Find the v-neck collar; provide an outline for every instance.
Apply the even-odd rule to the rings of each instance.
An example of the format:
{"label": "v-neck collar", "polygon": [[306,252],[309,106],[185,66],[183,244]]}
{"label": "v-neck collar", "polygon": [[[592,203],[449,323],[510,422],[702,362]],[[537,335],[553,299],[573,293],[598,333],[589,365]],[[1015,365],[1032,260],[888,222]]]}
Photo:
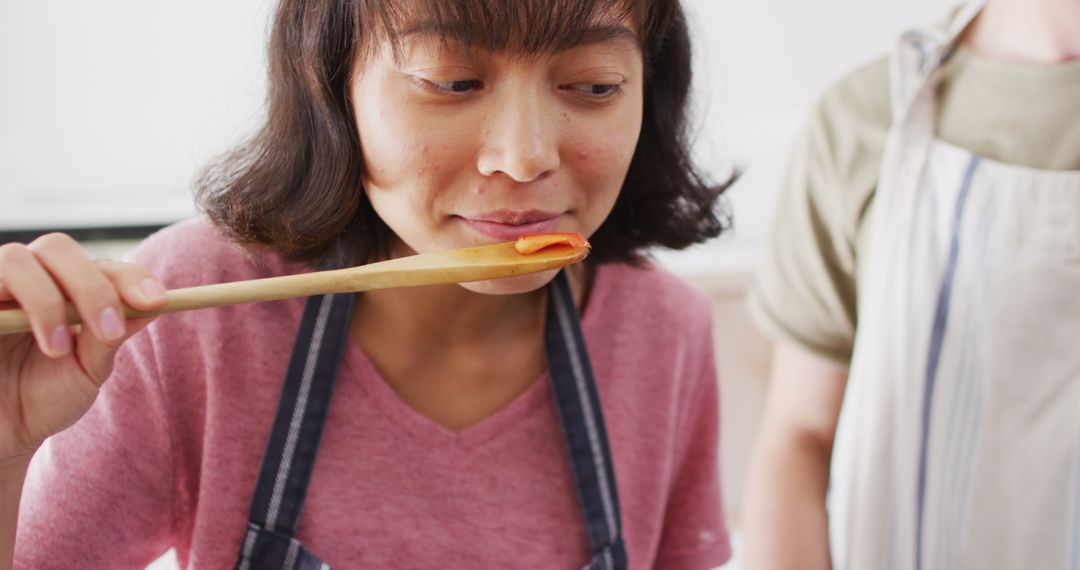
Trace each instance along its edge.
{"label": "v-neck collar", "polygon": [[[465,448],[481,446],[503,435],[510,433],[529,416],[553,405],[547,370],[543,373],[520,394],[487,417],[459,431],[450,430],[409,406],[389,385],[376,368],[360,344],[350,339],[343,364],[346,374],[341,380],[348,381],[359,381],[364,392],[387,418],[400,427],[412,437],[434,446],[450,445]],[[599,265],[596,269],[581,319],[583,334],[588,338],[593,331],[609,295],[608,268]]]}

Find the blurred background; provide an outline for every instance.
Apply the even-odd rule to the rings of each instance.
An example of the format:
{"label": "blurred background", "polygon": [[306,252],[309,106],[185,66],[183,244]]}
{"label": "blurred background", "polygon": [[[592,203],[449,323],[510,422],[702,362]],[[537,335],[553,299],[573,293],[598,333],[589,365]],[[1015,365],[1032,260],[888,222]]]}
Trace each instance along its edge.
{"label": "blurred background", "polygon": [[[264,46],[272,0],[189,1],[131,0],[28,2],[5,0],[0,1],[0,242],[27,241],[48,230],[65,230],[80,239],[95,255],[121,257],[137,240],[164,225],[195,215],[190,185],[200,166],[257,128],[265,92]],[[737,528],[744,467],[763,400],[770,346],[747,323],[741,302],[767,229],[789,146],[809,107],[828,85],[860,65],[886,52],[902,29],[939,19],[952,4],[929,0],[684,0],[696,42],[695,99],[698,162],[718,180],[738,166],[745,174],[728,194],[737,225],[730,235],[684,252],[656,254],[660,262],[706,289],[715,298],[716,344],[724,397],[723,452],[726,500],[731,522]],[[154,567],[171,567],[167,558]]]}

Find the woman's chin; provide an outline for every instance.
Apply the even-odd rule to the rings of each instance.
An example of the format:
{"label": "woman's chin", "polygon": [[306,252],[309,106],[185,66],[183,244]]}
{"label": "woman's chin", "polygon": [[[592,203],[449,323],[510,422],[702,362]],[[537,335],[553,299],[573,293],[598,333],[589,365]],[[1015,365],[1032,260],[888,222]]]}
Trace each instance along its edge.
{"label": "woman's chin", "polygon": [[560,270],[556,269],[537,273],[507,278],[463,283],[459,284],[464,288],[475,293],[493,295],[505,295],[527,293],[547,285]]}

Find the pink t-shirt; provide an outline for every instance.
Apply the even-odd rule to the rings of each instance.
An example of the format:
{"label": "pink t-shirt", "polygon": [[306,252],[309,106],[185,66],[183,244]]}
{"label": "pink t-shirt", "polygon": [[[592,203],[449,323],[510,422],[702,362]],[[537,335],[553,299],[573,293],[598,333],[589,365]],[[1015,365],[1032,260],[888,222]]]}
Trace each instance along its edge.
{"label": "pink t-shirt", "polygon": [[[296,299],[167,315],[128,342],[118,356],[115,370],[89,413],[73,427],[57,435],[36,455],[21,504],[15,568],[142,568],[172,546],[184,568],[231,568],[237,560],[256,480],[303,302]],[[299,540],[334,568],[579,568],[588,560],[587,540],[546,377],[498,412],[460,433],[451,433],[412,410],[385,384],[359,346],[351,342],[341,370],[301,520]],[[632,568],[708,569],[722,564],[731,556],[718,475],[718,389],[713,360],[709,301],[660,268],[604,265],[599,270],[581,322],[596,376],[612,450],[626,544]],[[247,254],[202,220],[192,220],[161,231],[140,246],[135,257],[172,288],[269,276],[297,270],[266,253]]]}

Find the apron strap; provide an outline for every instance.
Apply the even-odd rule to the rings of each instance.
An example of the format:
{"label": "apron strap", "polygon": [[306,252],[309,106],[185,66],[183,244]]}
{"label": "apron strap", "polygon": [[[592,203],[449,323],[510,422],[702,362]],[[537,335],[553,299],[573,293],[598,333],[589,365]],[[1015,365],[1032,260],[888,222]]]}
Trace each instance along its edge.
{"label": "apron strap", "polygon": [[905,120],[910,107],[915,104],[915,99],[926,90],[925,86],[930,78],[955,52],[962,34],[984,7],[986,0],[967,0],[952,12],[947,22],[941,25],[910,30],[901,35],[890,59],[890,98],[893,122],[898,124]]}
{"label": "apron strap", "polygon": [[[317,561],[293,539],[299,525],[300,514],[314,467],[324,425],[330,406],[332,393],[345,349],[355,296],[351,293],[310,297],[307,301],[293,348],[278,408],[260,470],[249,514],[249,531],[245,539],[237,567],[242,569],[281,568],[309,568],[308,564],[295,566],[307,556]],[[299,548],[305,556],[297,554]]]}
{"label": "apron strap", "polygon": [[562,433],[568,454],[593,558],[585,569],[622,569],[627,567],[627,556],[621,533],[621,517],[611,454],[599,399],[582,331],[565,272],[560,272],[550,285],[545,332],[545,348],[551,386]]}
{"label": "apron strap", "polygon": [[328,565],[310,552],[295,538],[257,527],[249,523],[248,529],[243,542],[241,559],[236,565],[237,570],[331,570]]}
{"label": "apron strap", "polygon": [[607,547],[602,551],[594,556],[581,570],[625,570],[627,567],[627,556],[624,545],[620,536],[619,541],[615,544]]}

